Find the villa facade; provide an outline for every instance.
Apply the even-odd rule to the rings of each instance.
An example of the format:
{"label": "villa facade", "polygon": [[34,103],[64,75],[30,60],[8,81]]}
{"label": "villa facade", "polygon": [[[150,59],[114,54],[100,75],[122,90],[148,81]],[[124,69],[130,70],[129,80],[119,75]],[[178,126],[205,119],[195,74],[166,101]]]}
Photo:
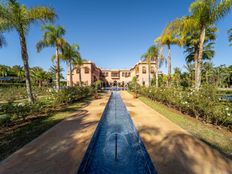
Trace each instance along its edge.
{"label": "villa facade", "polygon": [[[81,73],[81,80],[84,85],[90,85],[94,84],[97,80],[101,80],[102,82],[102,86],[106,87],[110,86],[125,87],[129,84],[128,83],[132,81],[133,77],[137,77],[137,82],[141,85],[148,86],[149,84],[149,80],[148,82],[149,77],[148,72],[148,63],[144,61],[142,61],[138,62],[135,66],[130,69],[114,69],[116,70],[108,69],[104,69],[97,67],[94,63],[90,61],[86,61],[81,67],[80,70],[76,69],[73,72],[73,84],[77,86],[80,82],[80,74],[78,73]],[[156,65],[155,60],[151,62],[150,76],[151,80],[154,76],[156,71]],[[70,84],[70,76],[68,71],[67,78],[67,82],[69,86]]]}

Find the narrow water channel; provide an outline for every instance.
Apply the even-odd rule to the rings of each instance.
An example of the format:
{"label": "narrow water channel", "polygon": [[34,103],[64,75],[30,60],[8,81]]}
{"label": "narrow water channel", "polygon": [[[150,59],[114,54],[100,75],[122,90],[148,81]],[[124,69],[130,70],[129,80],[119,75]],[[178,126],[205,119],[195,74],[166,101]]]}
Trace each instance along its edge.
{"label": "narrow water channel", "polygon": [[156,174],[156,171],[140,137],[132,121],[124,103],[123,102],[118,92],[113,92],[104,111],[104,112],[92,139],[77,174]]}

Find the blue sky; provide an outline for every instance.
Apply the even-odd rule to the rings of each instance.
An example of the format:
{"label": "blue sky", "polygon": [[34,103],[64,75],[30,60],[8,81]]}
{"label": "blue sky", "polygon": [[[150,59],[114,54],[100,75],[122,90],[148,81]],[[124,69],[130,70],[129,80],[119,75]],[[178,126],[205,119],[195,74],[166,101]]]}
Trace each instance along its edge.
{"label": "blue sky", "polygon": [[[122,68],[130,68],[137,62],[149,46],[153,44],[153,40],[159,36],[167,23],[177,18],[188,14],[188,8],[193,0],[65,0],[20,0],[19,2],[29,6],[46,5],[54,8],[59,17],[54,24],[64,26],[66,30],[65,38],[71,43],[78,43],[80,46],[80,50],[83,58],[88,59],[96,63],[97,66],[104,68],[111,68],[115,69]],[[37,53],[35,47],[37,41],[41,39],[42,35],[39,25],[32,25],[27,36],[28,49],[30,66],[40,66],[47,69],[52,65],[51,57],[56,51],[52,48],[45,48],[41,53]],[[232,27],[232,14],[230,14],[217,24],[219,30],[217,34],[217,42],[215,47],[216,53],[215,57],[213,61],[215,65],[223,64],[232,65],[232,47],[229,47],[228,41],[227,30]],[[8,45],[0,50],[0,64],[13,65],[18,64],[22,65],[21,55],[18,36],[16,32],[10,32],[5,35]],[[183,68],[185,62],[183,49],[173,46],[172,49],[172,59],[173,67],[178,67]],[[162,71],[166,72],[167,67],[162,67]],[[67,68],[63,62],[62,67]]]}

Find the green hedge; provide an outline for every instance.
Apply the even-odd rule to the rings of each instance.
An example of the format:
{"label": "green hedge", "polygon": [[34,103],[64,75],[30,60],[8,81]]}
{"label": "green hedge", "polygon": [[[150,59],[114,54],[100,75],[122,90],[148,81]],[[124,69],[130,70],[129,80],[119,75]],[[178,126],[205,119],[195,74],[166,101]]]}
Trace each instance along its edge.
{"label": "green hedge", "polygon": [[5,127],[17,124],[18,121],[24,121],[28,117],[46,113],[56,109],[56,107],[62,106],[67,104],[75,102],[83,98],[85,98],[92,95],[94,92],[93,88],[89,87],[68,87],[70,88],[63,89],[58,92],[49,90],[49,95],[45,98],[42,99],[44,100],[38,100],[33,104],[26,102],[15,103],[11,101],[7,103],[3,104],[0,105],[0,127]]}
{"label": "green hedge", "polygon": [[178,88],[158,88],[152,87],[148,88],[144,87],[140,87],[139,92],[142,95],[147,97],[151,99],[162,103],[168,106],[176,109],[184,113],[195,117],[205,122],[223,126],[232,127],[232,102],[224,102],[220,100],[220,97],[218,97],[217,90],[212,87],[204,87],[198,91],[194,89],[186,89],[186,90]]}

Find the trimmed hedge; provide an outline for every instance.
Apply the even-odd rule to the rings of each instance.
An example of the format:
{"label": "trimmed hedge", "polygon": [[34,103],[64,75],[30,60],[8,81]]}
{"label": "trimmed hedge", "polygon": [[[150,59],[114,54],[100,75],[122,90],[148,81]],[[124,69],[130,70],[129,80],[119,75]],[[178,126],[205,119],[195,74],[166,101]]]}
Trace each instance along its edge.
{"label": "trimmed hedge", "polygon": [[8,103],[0,105],[0,127],[7,127],[12,125],[17,124],[18,121],[23,121],[29,117],[30,116],[38,115],[50,112],[60,106],[75,102],[87,97],[93,95],[94,91],[93,88],[89,87],[68,87],[70,88],[63,89],[58,92],[52,91],[50,91],[50,93],[47,97],[47,98],[42,100],[42,101],[39,100],[33,104],[27,102],[17,103],[10,101]]}
{"label": "trimmed hedge", "polygon": [[228,102],[222,101],[218,95],[216,89],[212,87],[204,87],[198,91],[194,89],[190,89],[172,88],[158,88],[152,87],[148,88],[144,87],[140,87],[138,91],[141,95],[145,96],[153,100],[164,104],[168,106],[176,109],[184,113],[192,116],[205,122],[210,123],[217,125],[224,126],[232,128],[232,103]]}

